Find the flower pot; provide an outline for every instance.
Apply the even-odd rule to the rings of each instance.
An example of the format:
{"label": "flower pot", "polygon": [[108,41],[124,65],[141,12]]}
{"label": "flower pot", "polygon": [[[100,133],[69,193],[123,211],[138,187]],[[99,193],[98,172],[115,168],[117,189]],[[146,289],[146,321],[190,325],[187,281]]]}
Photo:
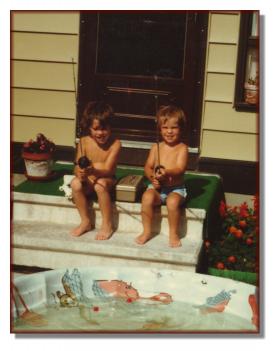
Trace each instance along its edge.
{"label": "flower pot", "polygon": [[208,274],[213,276],[217,276],[231,279],[235,280],[254,285],[257,285],[258,281],[258,277],[257,273],[237,271],[231,270],[226,270],[224,269],[222,270],[210,267],[208,269]]}
{"label": "flower pot", "polygon": [[244,96],[245,98],[245,102],[249,104],[257,104],[258,102],[258,87],[255,85],[247,83],[246,82],[244,86],[245,90]]}
{"label": "flower pot", "polygon": [[33,180],[43,180],[47,179],[51,176],[53,164],[52,153],[33,153],[23,152],[22,155],[23,158],[25,163],[26,173],[27,178]]}

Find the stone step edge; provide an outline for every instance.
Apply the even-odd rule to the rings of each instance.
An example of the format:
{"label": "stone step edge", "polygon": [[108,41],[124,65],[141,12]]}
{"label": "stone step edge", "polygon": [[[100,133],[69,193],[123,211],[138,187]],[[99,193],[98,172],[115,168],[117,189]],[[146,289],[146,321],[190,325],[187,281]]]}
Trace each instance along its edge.
{"label": "stone step edge", "polygon": [[[129,243],[118,241],[120,235],[124,235],[125,239],[127,234],[129,240],[132,236],[132,242],[137,233],[127,233],[115,232],[112,238],[103,242],[92,239],[91,241],[85,240],[80,241],[80,238],[73,238],[68,235],[68,240],[58,237],[46,238],[33,234],[21,234],[19,230],[15,230],[13,234],[12,247],[17,248],[35,250],[42,250],[50,252],[59,252],[67,254],[80,254],[96,256],[124,258],[146,261],[184,264],[197,265],[198,256],[202,247],[203,240],[197,241],[187,237],[181,239],[182,243],[182,248],[168,248],[167,243],[168,239],[163,236],[152,238],[157,242],[164,241],[164,249],[159,246],[150,247],[146,245],[141,246],[134,243],[132,247]],[[29,226],[34,229],[38,223],[28,222]],[[16,221],[17,227],[21,221]],[[26,225],[27,221],[22,221]]]}
{"label": "stone step edge", "polygon": [[[46,195],[25,193],[17,192],[13,192],[12,195],[13,195],[12,199],[14,203],[19,202],[24,203],[35,204],[39,204],[63,207],[74,208],[75,206],[72,202],[65,197],[56,196],[52,195]],[[133,214],[141,214],[141,203],[122,202],[116,201],[114,203],[116,208],[118,212],[129,212]],[[185,208],[185,214],[187,219],[201,220],[202,222],[206,217],[206,210],[202,209],[194,208]],[[167,216],[167,208],[163,205],[161,208],[161,216]],[[99,206],[97,202],[93,202],[92,205],[93,209],[99,210]]]}

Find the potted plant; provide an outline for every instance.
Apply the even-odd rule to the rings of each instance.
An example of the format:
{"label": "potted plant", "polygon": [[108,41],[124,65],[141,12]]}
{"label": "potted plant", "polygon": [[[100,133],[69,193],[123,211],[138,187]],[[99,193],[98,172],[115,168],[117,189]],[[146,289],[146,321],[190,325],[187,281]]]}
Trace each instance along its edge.
{"label": "potted plant", "polygon": [[26,169],[26,175],[28,179],[35,180],[41,180],[48,179],[52,175],[53,159],[53,154],[55,149],[55,145],[52,141],[48,139],[41,133],[37,134],[35,141],[31,139],[29,141],[23,144],[22,152],[22,156],[24,160]]}
{"label": "potted plant", "polygon": [[254,198],[253,208],[250,208],[245,202],[238,206],[233,207],[227,206],[225,202],[221,202],[219,210],[222,220],[222,234],[220,240],[212,242],[206,241],[205,246],[208,257],[209,267],[208,272],[213,275],[222,276],[242,281],[253,284],[257,284],[258,262],[258,237],[259,233],[258,220],[258,197]]}
{"label": "potted plant", "polygon": [[247,82],[246,81],[244,86],[245,90],[245,102],[249,104],[254,105],[258,103],[258,97],[259,99],[258,92],[258,75],[254,78],[249,78]]}

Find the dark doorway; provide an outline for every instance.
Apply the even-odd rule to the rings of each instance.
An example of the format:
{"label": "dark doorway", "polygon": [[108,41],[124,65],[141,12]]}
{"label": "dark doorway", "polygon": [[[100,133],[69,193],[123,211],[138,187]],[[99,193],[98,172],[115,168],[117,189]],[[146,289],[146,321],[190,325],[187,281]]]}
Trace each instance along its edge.
{"label": "dark doorway", "polygon": [[[120,11],[112,12],[100,11],[98,12],[81,12],[80,23],[80,46],[78,100],[78,120],[81,116],[87,102],[91,100],[104,99],[113,106],[115,113],[113,131],[121,140],[142,141],[154,142],[156,135],[155,111],[160,104],[174,103],[184,108],[188,118],[187,132],[183,139],[192,147],[198,147],[199,143],[205,57],[208,13],[202,12],[178,11],[144,11],[136,12]],[[77,136],[81,132],[77,124]]]}

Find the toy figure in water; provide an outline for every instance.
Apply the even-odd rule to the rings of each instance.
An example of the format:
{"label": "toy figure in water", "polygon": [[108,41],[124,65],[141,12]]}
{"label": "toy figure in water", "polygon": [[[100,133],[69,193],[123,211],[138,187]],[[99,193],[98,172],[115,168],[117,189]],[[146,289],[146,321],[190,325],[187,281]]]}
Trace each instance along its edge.
{"label": "toy figure in water", "polygon": [[75,268],[70,275],[68,269],[62,278],[62,282],[65,292],[64,294],[58,291],[56,293],[62,307],[75,307],[82,303],[90,300],[94,297],[99,298],[104,298],[111,297],[124,299],[128,303],[130,303],[139,300],[146,300],[159,302],[164,304],[168,304],[173,301],[171,296],[167,293],[162,292],[156,295],[149,297],[141,297],[136,289],[132,285],[125,282],[121,280],[92,280],[92,289],[90,293],[90,297],[85,296],[83,289],[83,286],[79,271]]}

